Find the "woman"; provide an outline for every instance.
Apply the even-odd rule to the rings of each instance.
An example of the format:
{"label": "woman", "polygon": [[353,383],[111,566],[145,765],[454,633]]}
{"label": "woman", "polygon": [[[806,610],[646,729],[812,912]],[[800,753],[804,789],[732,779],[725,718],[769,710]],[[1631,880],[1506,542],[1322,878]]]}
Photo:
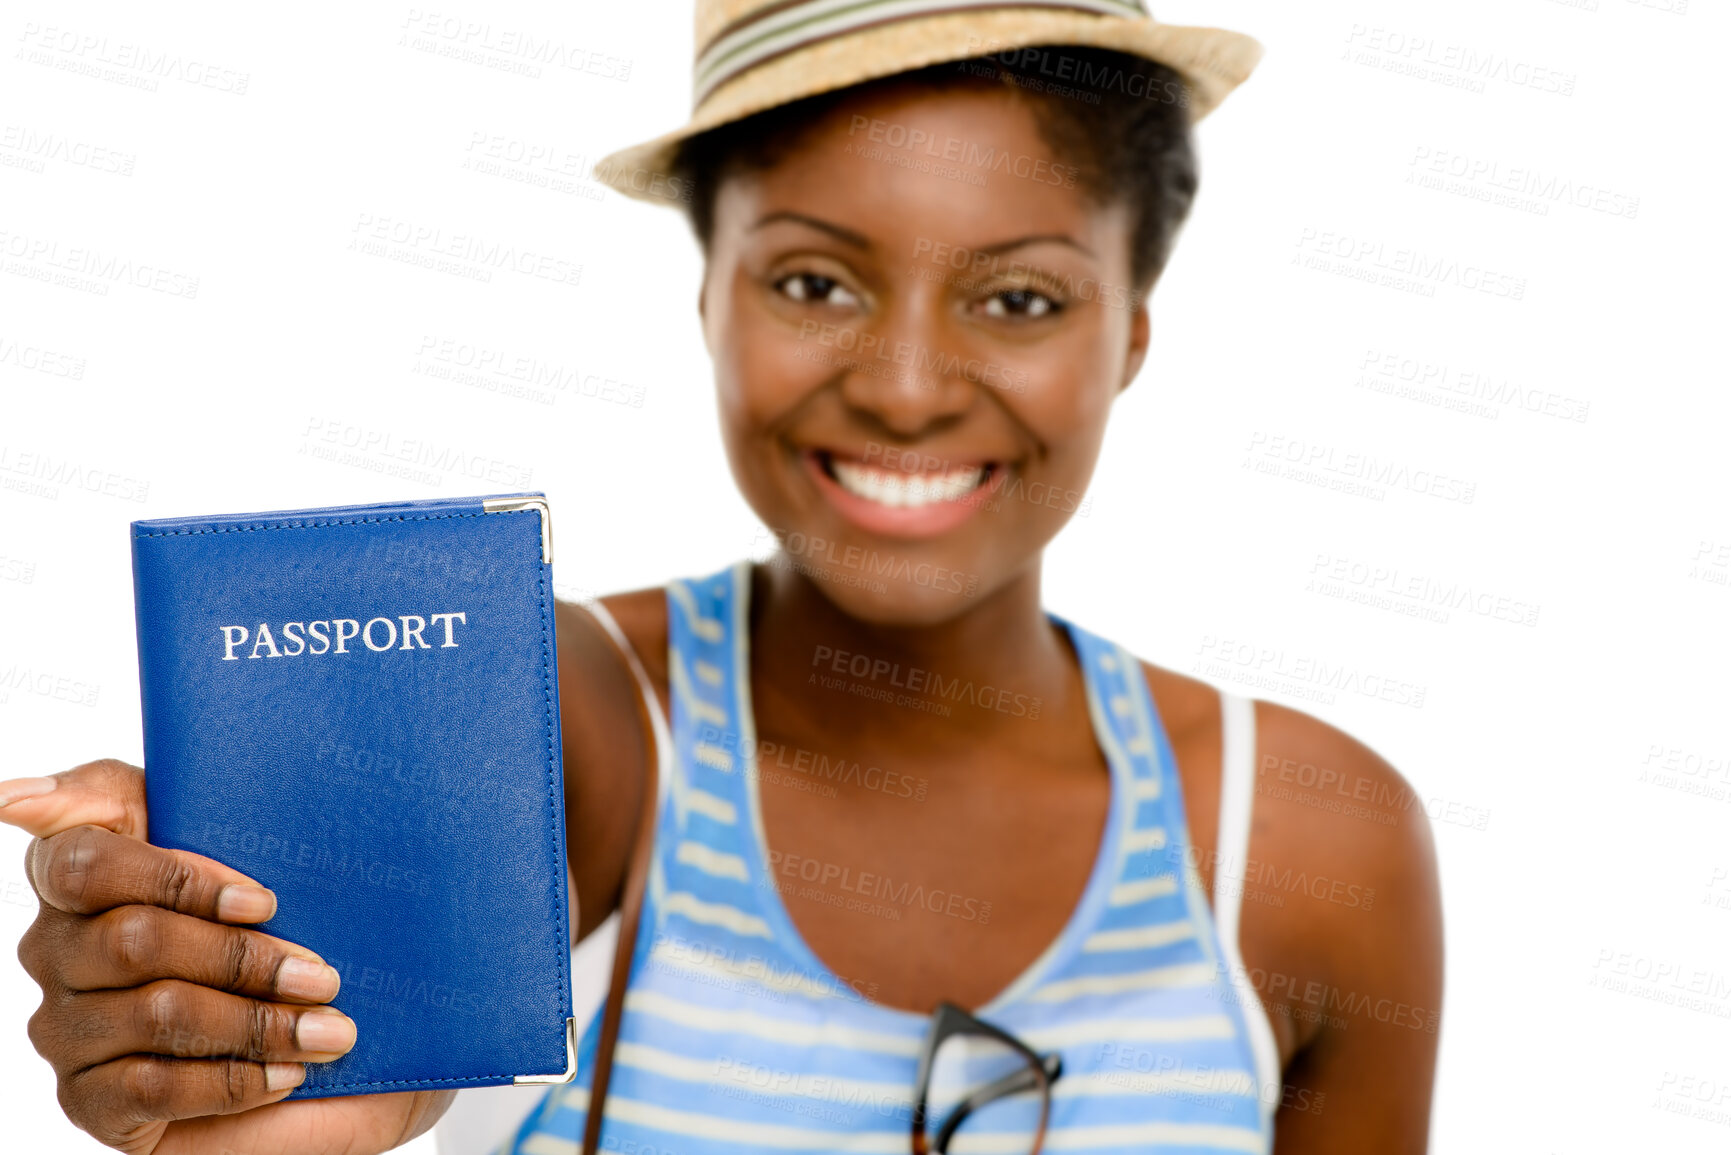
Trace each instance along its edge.
{"label": "woman", "polygon": [[[1397,772],[1354,739],[1296,711],[1234,698],[1133,656],[1040,606],[1041,551],[1080,505],[1114,400],[1142,368],[1151,326],[1146,300],[1195,189],[1189,127],[1248,72],[1256,47],[1231,33],[1155,25],[1129,0],[1052,4],[715,2],[699,3],[698,109],[690,125],[603,165],[615,188],[687,208],[707,258],[699,307],[734,478],[781,548],[770,561],[560,610],[561,703],[579,939],[619,907],[635,849],[650,864],[616,1044],[591,1022],[575,1083],[554,1089],[503,1151],[574,1152],[587,1124],[592,1069],[611,1056],[600,1144],[613,1151],[705,1152],[944,1149],[1007,1151],[1423,1151],[1426,1142],[1442,980],[1440,911],[1430,831]],[[56,1068],[67,1113],[105,1143],[137,1153],[383,1151],[432,1126],[450,1096],[424,1094],[280,1103],[305,1068],[353,1046],[353,1024],[325,1010],[335,975],[244,926],[268,918],[274,901],[230,870],[147,846],[140,770],[110,761],[0,787],[0,816],[37,834],[29,866],[44,906],[20,953],[46,994],[31,1036]],[[1356,808],[1269,786],[1291,778],[1331,782]]]}

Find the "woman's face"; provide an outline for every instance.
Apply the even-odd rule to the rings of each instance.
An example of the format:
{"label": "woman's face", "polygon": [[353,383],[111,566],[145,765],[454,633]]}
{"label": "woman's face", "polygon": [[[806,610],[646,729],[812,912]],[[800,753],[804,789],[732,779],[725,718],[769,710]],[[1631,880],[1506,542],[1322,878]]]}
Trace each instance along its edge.
{"label": "woman's face", "polygon": [[844,613],[880,624],[925,625],[951,618],[1035,567],[1041,550],[1082,504],[1112,401],[1139,368],[1148,340],[1148,314],[1128,285],[1133,218],[1127,206],[1092,203],[1065,156],[1054,155],[1027,107],[1007,91],[893,89],[857,97],[816,125],[787,156],[766,171],[729,177],[720,187],[701,307],[707,344],[715,362],[723,431],[732,469],[746,499],[780,541],[784,552]]}

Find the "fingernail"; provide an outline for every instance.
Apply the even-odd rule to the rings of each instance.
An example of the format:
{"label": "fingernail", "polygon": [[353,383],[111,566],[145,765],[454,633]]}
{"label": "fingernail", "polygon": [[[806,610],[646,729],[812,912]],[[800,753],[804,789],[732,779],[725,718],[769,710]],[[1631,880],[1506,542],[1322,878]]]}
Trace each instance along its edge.
{"label": "fingernail", "polygon": [[229,884],[219,892],[217,903],[217,917],[223,921],[249,923],[266,921],[273,916],[276,910],[276,899],[273,893],[265,888],[249,884]]}
{"label": "fingernail", "polygon": [[266,1089],[270,1091],[277,1091],[298,1086],[305,1079],[305,1066],[299,1063],[266,1063],[265,1068]]}
{"label": "fingernail", "polygon": [[326,964],[291,956],[283,962],[277,974],[276,987],[281,994],[311,1002],[325,1003],[334,998],[340,988],[340,973]]}
{"label": "fingernail", "polygon": [[57,779],[44,777],[28,777],[0,782],[0,809],[8,806],[14,802],[28,798],[39,797],[54,790],[58,784]]}
{"label": "fingernail", "polygon": [[352,1020],[342,1013],[329,1008],[316,1008],[301,1015],[296,1030],[296,1043],[300,1050],[317,1053],[344,1053],[352,1048],[356,1040],[356,1027]]}

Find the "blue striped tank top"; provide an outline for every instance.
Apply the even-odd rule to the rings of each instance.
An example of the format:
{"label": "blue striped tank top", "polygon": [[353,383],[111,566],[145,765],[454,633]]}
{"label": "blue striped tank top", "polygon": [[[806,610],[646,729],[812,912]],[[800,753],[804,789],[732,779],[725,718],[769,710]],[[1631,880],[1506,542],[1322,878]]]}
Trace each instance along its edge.
{"label": "blue striped tank top", "polygon": [[[750,563],[742,562],[707,577],[668,585],[672,757],[663,762],[653,856],[605,1112],[602,1148],[630,1155],[746,1155],[751,1152],[905,1154],[918,1057],[929,1017],[874,1003],[815,956],[793,924],[776,887],[763,832],[747,647]],[[1066,927],[1022,976],[976,1013],[1043,1053],[1062,1052],[1045,1149],[1115,1155],[1269,1152],[1280,1085],[1249,1033],[1268,1030],[1232,949],[1224,951],[1195,868],[1173,752],[1135,657],[1072,623],[1050,614],[1069,634],[1081,662],[1093,726],[1113,776],[1107,826],[1090,879]],[[578,1155],[600,1027],[598,1010],[581,1039],[577,1079],[550,1091],[499,1155]],[[1026,1152],[1039,1107],[1035,1095],[1004,1098],[971,1115],[951,1142],[954,1153]],[[940,1087],[933,1092],[939,1119],[947,1109]]]}

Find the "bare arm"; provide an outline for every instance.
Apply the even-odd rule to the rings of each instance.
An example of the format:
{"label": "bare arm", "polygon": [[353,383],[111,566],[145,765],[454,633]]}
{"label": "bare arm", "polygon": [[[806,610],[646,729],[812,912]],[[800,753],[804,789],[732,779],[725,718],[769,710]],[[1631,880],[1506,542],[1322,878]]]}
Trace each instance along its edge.
{"label": "bare arm", "polygon": [[[1311,893],[1295,895],[1283,915],[1303,924],[1280,953],[1278,988],[1271,974],[1262,995],[1297,1028],[1298,1048],[1285,1070],[1283,1104],[1276,1118],[1275,1155],[1316,1155],[1344,1151],[1419,1155],[1427,1150],[1443,991],[1443,928],[1435,846],[1422,800],[1389,764],[1358,741],[1302,714],[1263,704],[1272,749],[1297,756],[1259,766],[1258,822],[1284,831],[1262,843],[1268,864],[1284,879],[1289,867],[1303,872]],[[1279,771],[1294,763],[1337,774],[1330,789],[1281,797]]]}
{"label": "bare arm", "polygon": [[[646,732],[647,719],[636,680],[610,636],[589,612],[576,605],[561,603],[557,608],[561,727],[563,742],[568,857],[575,886],[574,941],[586,937],[618,907],[642,797],[651,750]],[[654,659],[657,625],[664,629],[659,589],[607,598],[606,603],[641,658]]]}

